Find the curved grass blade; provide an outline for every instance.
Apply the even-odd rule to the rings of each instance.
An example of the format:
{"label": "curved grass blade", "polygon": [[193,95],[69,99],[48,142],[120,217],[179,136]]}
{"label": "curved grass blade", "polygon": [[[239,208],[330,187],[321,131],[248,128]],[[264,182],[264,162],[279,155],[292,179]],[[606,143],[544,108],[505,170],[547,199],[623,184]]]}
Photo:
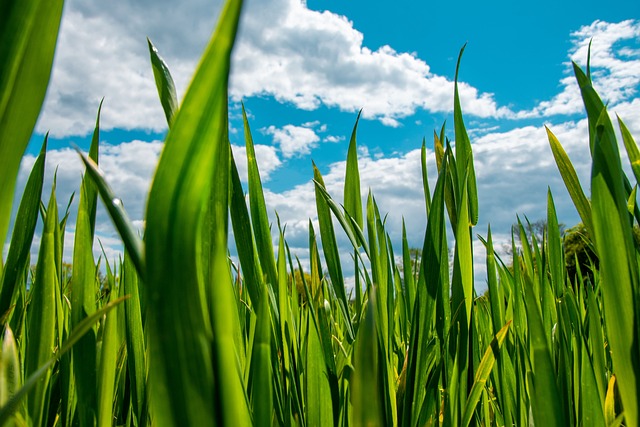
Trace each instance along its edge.
{"label": "curved grass blade", "polygon": [[1,324],[8,318],[8,313],[18,278],[27,266],[30,248],[32,243],[38,217],[38,213],[42,192],[44,178],[46,150],[48,137],[46,135],[39,155],[35,162],[26,184],[16,217],[14,228],[5,266],[2,277],[0,296],[0,312]]}
{"label": "curved grass blade", "polygon": [[156,48],[148,37],[147,39],[153,73],[159,96],[169,128],[172,124],[179,105],[177,98],[174,82],[168,67]]}
{"label": "curved grass blade", "polygon": [[[149,196],[145,240],[147,260],[145,282],[149,289],[149,332],[151,400],[155,421],[160,425],[206,425],[227,424],[250,425],[251,421],[232,335],[233,329],[226,324],[238,321],[227,256],[227,236],[229,152],[227,113],[227,92],[231,54],[243,2],[231,0],[226,2],[217,27],[170,129]],[[210,238],[211,252],[208,276],[204,276],[202,249],[203,223],[206,215],[218,223]]]}
{"label": "curved grass blade", "polygon": [[560,173],[571,198],[578,212],[578,213],[590,236],[594,236],[593,223],[592,218],[591,205],[584,192],[581,185],[576,172],[566,152],[554,134],[547,127],[546,129],[551,149]]}
{"label": "curved grass blade", "polygon": [[[455,155],[457,167],[457,176],[459,184],[466,180],[469,214],[468,215],[471,225],[476,225],[478,220],[478,201],[476,180],[471,145],[463,120],[459,96],[458,83],[458,75],[462,56],[466,46],[465,44],[460,51],[456,67],[454,89],[454,114],[455,146]],[[462,189],[459,189],[458,194],[461,194]]]}
{"label": "curved grass blade", "polygon": [[253,141],[245,110],[243,104],[243,116],[248,173],[248,185],[251,217],[258,254],[263,271],[264,271],[271,286],[275,287],[277,283],[277,279],[276,264],[271,233],[261,180],[257,163]]}
{"label": "curved grass blade", "polygon": [[116,196],[107,182],[103,172],[99,168],[97,164],[92,159],[88,158],[81,152],[77,150],[86,168],[86,171],[96,185],[107,210],[119,234],[123,241],[125,247],[129,253],[138,273],[144,281],[145,275],[145,270],[144,253],[142,241],[136,229],[130,220],[125,210],[121,199]]}
{"label": "curved grass blade", "polygon": [[506,337],[511,321],[508,321],[495,336],[486,350],[477,369],[474,383],[471,389],[465,405],[461,425],[467,427],[470,423],[474,412],[482,392],[485,388],[486,383],[492,370],[498,354]]}
{"label": "curved grass blade", "polygon": [[[0,172],[0,238],[0,242],[5,242],[12,209],[14,190],[20,163],[39,115],[49,81],[63,6],[63,0],[35,0],[31,1],[19,1],[3,2],[0,18],[0,92]],[[3,267],[0,260],[0,273]]]}

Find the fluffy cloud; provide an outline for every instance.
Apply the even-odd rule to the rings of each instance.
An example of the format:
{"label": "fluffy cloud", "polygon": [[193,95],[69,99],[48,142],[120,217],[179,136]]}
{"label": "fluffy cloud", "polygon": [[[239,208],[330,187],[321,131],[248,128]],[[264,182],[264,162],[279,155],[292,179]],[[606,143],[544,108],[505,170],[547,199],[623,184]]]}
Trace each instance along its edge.
{"label": "fluffy cloud", "polygon": [[288,158],[310,154],[312,148],[314,148],[321,139],[312,128],[297,126],[289,124],[281,128],[276,128],[275,126],[271,126],[263,130],[264,134],[272,135],[275,143],[279,145],[282,155],[286,158]]}
{"label": "fluffy cloud", "polygon": [[[611,107],[622,102],[628,101],[637,94],[638,86],[640,82],[640,21],[628,20],[618,23],[610,23],[598,21],[582,27],[571,35],[573,47],[569,53],[570,60],[578,64],[585,70],[590,42],[591,44],[591,58],[590,65],[595,88],[606,103]],[[565,115],[580,113],[584,110],[579,91],[570,62],[566,62],[568,76],[562,79],[560,83],[562,91],[550,100],[542,102],[532,110],[518,113],[516,117],[547,117],[561,114]]]}
{"label": "fluffy cloud", "polygon": [[[388,45],[373,51],[363,44],[363,35],[343,16],[329,12],[312,11],[300,0],[255,0],[247,2],[234,55],[231,93],[234,100],[259,95],[266,95],[303,109],[315,109],[322,105],[355,112],[364,106],[363,117],[380,119],[386,125],[399,126],[398,120],[422,109],[441,112],[451,110],[452,81],[431,72],[428,65],[413,54],[398,52]],[[91,131],[99,99],[106,96],[102,119],[103,128],[164,130],[166,125],[154,84],[145,37],[149,36],[167,61],[175,80],[179,95],[183,94],[213,27],[221,2],[193,1],[181,5],[180,13],[168,13],[173,7],[167,0],[131,2],[89,3],[76,0],[67,3],[63,17],[51,82],[43,111],[37,129],[41,134],[49,130],[54,137],[85,134]],[[509,109],[497,106],[491,95],[462,83],[461,97],[468,113],[482,117],[499,117],[509,115]]]}

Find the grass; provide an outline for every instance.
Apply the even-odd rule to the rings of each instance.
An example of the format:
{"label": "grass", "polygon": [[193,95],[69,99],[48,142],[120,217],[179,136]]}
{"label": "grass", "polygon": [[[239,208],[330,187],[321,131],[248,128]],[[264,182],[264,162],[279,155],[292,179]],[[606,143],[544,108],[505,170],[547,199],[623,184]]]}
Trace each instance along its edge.
{"label": "grass", "polygon": [[[0,425],[155,425],[404,425],[638,425],[640,359],[639,248],[632,229],[640,220],[636,197],[638,147],[621,119],[618,123],[634,174],[631,180],[623,172],[613,122],[591,84],[589,69],[574,68],[589,120],[590,135],[584,146],[592,155],[591,194],[588,198],[561,143],[548,128],[549,143],[572,200],[592,239],[600,262],[588,277],[568,275],[553,196],[548,193],[547,228],[540,241],[522,221],[514,232],[513,259],[503,261],[494,250],[490,227],[485,237],[488,293],[475,294],[472,241],[479,212],[472,149],[457,92],[458,62],[454,98],[454,148],[443,127],[434,136],[437,170],[428,172],[423,141],[422,169],[427,225],[419,263],[402,235],[401,267],[373,193],[363,203],[357,159],[357,118],[349,144],[343,200],[334,200],[326,189],[319,169],[313,169],[319,230],[309,223],[310,269],[304,272],[287,245],[285,226],[269,223],[249,122],[244,115],[248,176],[248,205],[230,148],[227,131],[227,91],[230,56],[241,11],[241,1],[229,0],[182,103],[177,102],[170,71],[149,40],[151,64],[170,131],[149,193],[144,236],[139,238],[121,203],[99,170],[99,115],[89,155],[80,155],[87,169],[80,188],[71,274],[62,264],[63,235],[70,208],[59,212],[54,183],[47,204],[42,203],[46,137],[23,194],[7,257],[1,263],[0,314],[3,330],[0,358]],[[0,237],[5,239],[11,205],[18,166],[40,109],[48,80],[60,17],[61,2],[14,1],[2,15],[2,34],[0,90]],[[101,198],[124,242],[125,254],[118,260],[95,259],[92,252],[97,198]],[[347,289],[336,237],[338,227],[346,233],[353,255],[356,285],[353,294]],[[44,224],[37,260],[28,259],[38,217]],[[238,264],[227,257],[230,227],[238,250]],[[428,174],[438,174],[433,192],[428,186]],[[107,278],[98,279],[103,263]],[[448,242],[449,227],[456,239]],[[39,13],[49,6],[55,13]],[[447,261],[452,248],[453,266]]]}

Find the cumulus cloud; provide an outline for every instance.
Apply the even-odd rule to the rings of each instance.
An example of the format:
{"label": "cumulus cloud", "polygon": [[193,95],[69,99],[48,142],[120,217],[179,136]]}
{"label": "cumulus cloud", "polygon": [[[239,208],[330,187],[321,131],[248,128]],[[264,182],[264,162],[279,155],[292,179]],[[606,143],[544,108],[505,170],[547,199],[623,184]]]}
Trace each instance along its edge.
{"label": "cumulus cloud", "polygon": [[281,128],[277,128],[273,126],[263,129],[264,134],[272,135],[274,141],[280,148],[280,150],[285,158],[298,157],[304,155],[310,154],[312,148],[314,148],[320,140],[320,138],[313,129],[307,127],[297,126],[289,124]]}
{"label": "cumulus cloud", "polygon": [[636,95],[640,84],[640,21],[632,20],[627,20],[619,23],[611,23],[596,21],[589,25],[585,25],[571,34],[572,47],[568,54],[570,60],[566,65],[567,76],[560,81],[562,91],[551,99],[540,103],[533,110],[520,112],[515,116],[520,117],[549,117],[555,115],[564,115],[581,113],[583,109],[582,99],[571,66],[571,61],[575,62],[585,70],[589,47],[591,41],[591,59],[590,64],[594,86],[602,98],[610,107],[629,100]]}
{"label": "cumulus cloud", "polygon": [[[321,12],[310,10],[301,0],[249,0],[246,4],[234,57],[230,91],[234,100],[255,96],[268,96],[303,109],[315,109],[323,105],[343,111],[355,111],[364,107],[363,118],[379,119],[388,126],[398,126],[400,119],[412,115],[419,109],[436,112],[451,111],[452,81],[432,73],[427,63],[410,53],[398,52],[388,45],[373,51],[364,45],[364,37],[346,17],[327,11]],[[99,99],[106,96],[102,119],[103,128],[164,130],[166,125],[154,84],[145,37],[151,37],[170,67],[181,97],[213,28],[221,2],[191,1],[181,6],[180,13],[169,12],[173,7],[167,0],[130,2],[91,3],[71,0],[65,7],[50,87],[37,128],[41,134],[49,130],[52,136],[82,135],[91,132]],[[491,95],[463,83],[459,87],[467,113],[483,117],[503,117],[511,114],[507,108],[498,106]]]}

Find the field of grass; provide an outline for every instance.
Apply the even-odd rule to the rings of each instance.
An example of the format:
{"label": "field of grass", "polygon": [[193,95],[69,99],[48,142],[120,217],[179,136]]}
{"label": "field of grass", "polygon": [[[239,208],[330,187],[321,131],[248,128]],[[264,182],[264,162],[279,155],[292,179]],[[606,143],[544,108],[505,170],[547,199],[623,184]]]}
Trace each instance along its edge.
{"label": "field of grass", "polygon": [[[326,190],[319,170],[314,168],[318,228],[309,223],[310,270],[304,271],[286,243],[284,223],[269,223],[248,120],[244,117],[248,173],[248,196],[242,186],[227,136],[227,92],[230,58],[241,10],[240,0],[228,0],[183,102],[178,103],[169,70],[149,41],[151,64],[170,131],[149,193],[144,237],[132,226],[121,202],[99,170],[99,116],[88,155],[79,155],[87,170],[80,188],[71,270],[63,261],[63,236],[70,207],[59,209],[55,188],[43,189],[46,137],[22,195],[7,255],[0,262],[0,322],[3,326],[0,359],[0,424],[22,426],[188,426],[233,425],[358,426],[579,425],[638,426],[640,390],[640,249],[632,231],[640,221],[636,192],[640,176],[640,150],[620,118],[617,123],[634,175],[628,178],[623,171],[614,124],[591,83],[590,72],[574,67],[589,122],[589,139],[583,146],[592,156],[591,195],[587,196],[561,143],[548,128],[548,140],[558,167],[599,259],[586,274],[568,275],[553,197],[548,193],[546,229],[541,241],[520,221],[513,237],[513,259],[502,260],[494,251],[490,230],[474,230],[479,212],[471,141],[466,132],[456,83],[452,147],[444,126],[434,138],[437,170],[427,171],[424,142],[422,162],[426,227],[419,263],[414,263],[406,237],[394,248],[372,193],[363,205],[358,168],[355,124],[348,151],[343,200],[334,200]],[[41,107],[49,78],[62,8],[61,0],[27,0],[4,5],[0,18],[0,234],[0,242],[6,240],[17,173]],[[95,259],[92,251],[98,198],[104,203],[124,243],[125,252],[119,260]],[[474,287],[472,240],[475,233],[485,234],[488,293],[478,297]],[[335,235],[341,228],[352,247],[355,289],[348,293]],[[29,259],[32,242],[38,221],[44,223],[37,259]],[[231,262],[227,247],[232,229],[239,262]],[[435,188],[429,188],[427,174],[438,174]]]}

